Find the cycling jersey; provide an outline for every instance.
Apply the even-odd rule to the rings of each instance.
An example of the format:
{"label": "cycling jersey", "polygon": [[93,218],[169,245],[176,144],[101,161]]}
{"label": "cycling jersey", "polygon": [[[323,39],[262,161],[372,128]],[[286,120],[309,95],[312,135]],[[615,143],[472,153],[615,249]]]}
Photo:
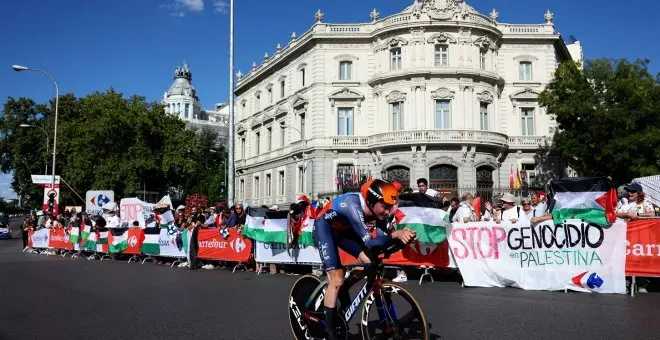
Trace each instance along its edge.
{"label": "cycling jersey", "polygon": [[365,224],[364,211],[366,204],[359,193],[347,193],[336,198],[322,209],[315,220],[313,233],[313,237],[325,270],[331,270],[341,268],[341,262],[339,257],[338,248],[340,248],[357,258],[360,253],[376,246],[384,246],[391,242],[392,238],[385,230],[388,221],[376,221],[375,228],[375,235],[372,236],[371,228]]}

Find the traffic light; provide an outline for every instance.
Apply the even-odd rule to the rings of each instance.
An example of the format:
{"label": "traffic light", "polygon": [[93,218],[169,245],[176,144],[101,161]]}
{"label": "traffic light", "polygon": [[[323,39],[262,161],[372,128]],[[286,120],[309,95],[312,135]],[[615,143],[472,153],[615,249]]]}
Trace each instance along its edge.
{"label": "traffic light", "polygon": [[50,213],[50,214],[54,214],[55,202],[55,193],[51,193],[49,194],[48,205],[48,209]]}

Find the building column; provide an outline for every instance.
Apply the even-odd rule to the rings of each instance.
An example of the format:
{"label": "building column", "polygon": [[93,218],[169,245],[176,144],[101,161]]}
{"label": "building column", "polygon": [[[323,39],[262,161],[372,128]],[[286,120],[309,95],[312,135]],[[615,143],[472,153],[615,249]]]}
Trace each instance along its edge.
{"label": "building column", "polygon": [[417,129],[417,117],[418,107],[419,103],[417,99],[417,85],[412,85],[410,95],[407,97],[410,104],[409,108],[404,105],[404,130],[412,130]]}

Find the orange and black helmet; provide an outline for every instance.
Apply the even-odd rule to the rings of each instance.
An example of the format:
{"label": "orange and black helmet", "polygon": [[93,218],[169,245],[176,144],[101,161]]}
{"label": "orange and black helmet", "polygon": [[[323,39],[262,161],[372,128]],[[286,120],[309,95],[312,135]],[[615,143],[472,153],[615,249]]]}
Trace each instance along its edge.
{"label": "orange and black helmet", "polygon": [[386,181],[377,179],[374,179],[369,181],[362,185],[361,190],[362,196],[367,204],[372,208],[373,208],[376,203],[381,202],[390,205],[396,205],[398,202],[398,191],[395,186],[391,183]]}

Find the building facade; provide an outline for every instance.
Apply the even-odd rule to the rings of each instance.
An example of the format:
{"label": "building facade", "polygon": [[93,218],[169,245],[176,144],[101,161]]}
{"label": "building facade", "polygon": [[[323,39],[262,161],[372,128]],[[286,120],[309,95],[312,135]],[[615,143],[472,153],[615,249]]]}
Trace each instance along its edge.
{"label": "building facade", "polygon": [[164,94],[162,102],[165,108],[166,113],[177,116],[181,119],[185,121],[187,126],[197,129],[199,131],[204,128],[208,128],[213,130],[218,133],[218,144],[225,148],[228,140],[229,114],[228,107],[224,104],[216,104],[215,108],[211,110],[202,110],[200,102],[195,89],[192,84],[192,72],[185,61],[183,66],[176,69],[174,73],[174,80],[168,91]]}
{"label": "building facade", "polygon": [[555,121],[538,105],[538,96],[563,61],[581,59],[582,51],[579,43],[567,45],[555,29],[552,13],[546,11],[543,24],[507,24],[499,22],[496,9],[486,17],[463,1],[447,0],[416,1],[401,12],[381,19],[376,9],[370,14],[371,22],[359,24],[327,24],[320,9],[316,14],[316,24],[298,38],[294,33],[286,47],[280,47],[244,76],[239,72],[236,90],[236,199],[255,205],[287,203],[303,192],[320,198],[338,192],[369,177],[397,180],[412,188],[419,177],[429,178],[430,186],[450,195],[460,194],[459,188],[488,188],[509,186],[509,173],[520,171],[534,177],[534,152],[554,133]]}

